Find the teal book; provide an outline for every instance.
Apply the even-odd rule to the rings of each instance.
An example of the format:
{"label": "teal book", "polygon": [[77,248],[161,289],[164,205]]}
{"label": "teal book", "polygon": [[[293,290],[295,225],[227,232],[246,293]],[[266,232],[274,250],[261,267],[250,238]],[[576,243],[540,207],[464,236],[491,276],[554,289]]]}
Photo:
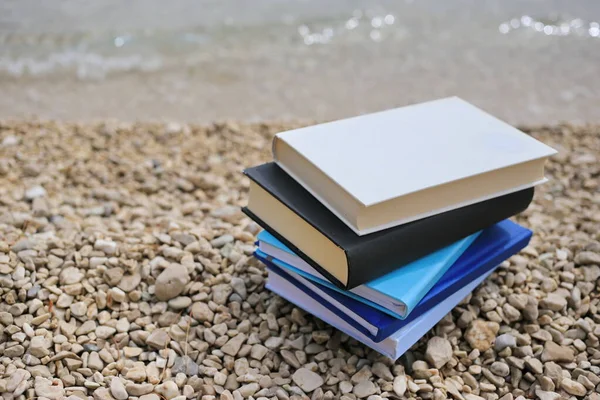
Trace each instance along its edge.
{"label": "teal book", "polygon": [[475,240],[481,232],[475,233],[437,251],[399,268],[377,279],[349,290],[342,289],[328,280],[315,269],[275,237],[266,231],[262,231],[258,236],[258,254],[271,261],[280,267],[296,273],[314,282],[321,284],[380,310],[399,319],[405,319],[419,303],[427,293]]}

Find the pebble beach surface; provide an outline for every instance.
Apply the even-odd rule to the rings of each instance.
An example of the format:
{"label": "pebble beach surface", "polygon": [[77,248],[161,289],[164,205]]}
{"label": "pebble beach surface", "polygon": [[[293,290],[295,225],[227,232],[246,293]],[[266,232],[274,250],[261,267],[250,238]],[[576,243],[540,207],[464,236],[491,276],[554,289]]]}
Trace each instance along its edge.
{"label": "pebble beach surface", "polygon": [[267,124],[241,125],[226,123],[203,127],[174,124],[72,124],[48,122],[0,122],[0,393],[4,399],[227,399],[359,399],[401,398],[487,400],[586,398],[600,400],[600,319],[598,281],[600,277],[600,126],[564,126],[529,128],[531,134],[560,151],[546,166],[550,182],[540,187],[530,208],[515,219],[535,232],[531,245],[508,261],[395,364],[264,289],[267,273],[251,256],[258,227],[238,210],[247,200],[248,181],[241,173],[242,169],[269,160],[271,135],[292,125]]}

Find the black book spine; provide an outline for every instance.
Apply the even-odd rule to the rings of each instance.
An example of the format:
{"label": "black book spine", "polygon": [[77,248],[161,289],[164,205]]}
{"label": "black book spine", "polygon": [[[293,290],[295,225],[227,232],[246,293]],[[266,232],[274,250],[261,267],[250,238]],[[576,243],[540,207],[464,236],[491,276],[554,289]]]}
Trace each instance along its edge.
{"label": "black book spine", "polygon": [[335,285],[343,289],[347,289],[349,288],[336,278],[327,270],[307,256],[298,248],[286,238],[266,223],[246,207],[242,207],[242,212],[253,220],[273,236],[283,243],[297,255],[312,267],[319,272]]}
{"label": "black book spine", "polygon": [[348,261],[348,281],[346,288],[350,289],[378,278],[406,264],[425,256],[430,253],[447,246],[465,237],[521,212],[527,208],[533,199],[534,189],[530,188],[450,211],[412,222],[403,226],[403,230],[396,230],[390,229],[365,236],[372,240],[364,240],[345,248]]}

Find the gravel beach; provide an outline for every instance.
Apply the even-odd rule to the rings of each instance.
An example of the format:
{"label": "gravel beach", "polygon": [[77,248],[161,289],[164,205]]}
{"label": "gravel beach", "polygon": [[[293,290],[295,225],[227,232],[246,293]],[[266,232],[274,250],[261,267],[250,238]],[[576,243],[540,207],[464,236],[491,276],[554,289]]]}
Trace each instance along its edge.
{"label": "gravel beach", "polygon": [[247,199],[248,180],[241,174],[242,169],[269,160],[272,135],[293,125],[224,123],[207,126],[131,123],[72,124],[53,122],[5,122],[0,122],[0,392],[3,399],[177,399],[358,399],[405,398],[474,400],[555,399],[567,398],[600,400],[600,291],[600,126],[560,126],[527,128],[527,132],[560,151],[546,166],[550,182],[538,188],[532,205],[515,219],[535,232],[531,245],[505,263],[395,364],[264,289],[267,270],[250,256],[259,227],[240,212]]}

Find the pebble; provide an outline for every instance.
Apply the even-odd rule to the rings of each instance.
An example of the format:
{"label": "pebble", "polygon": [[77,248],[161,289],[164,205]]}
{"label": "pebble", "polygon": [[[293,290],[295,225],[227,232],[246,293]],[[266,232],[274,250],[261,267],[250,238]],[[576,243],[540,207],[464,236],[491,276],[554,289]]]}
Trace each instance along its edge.
{"label": "pebble", "polygon": [[471,323],[471,325],[466,333],[465,338],[474,350],[475,349],[482,351],[487,351],[492,345],[496,337],[499,327],[498,323],[489,321],[476,320]]}
{"label": "pebble", "polygon": [[88,320],[88,321],[83,322],[81,326],[80,327],[76,329],[75,334],[78,336],[86,335],[90,333],[95,331],[97,327],[96,322],[92,320]]}
{"label": "pebble", "polygon": [[150,393],[151,394],[146,394],[139,397],[139,400],[161,400],[160,396],[156,394]]}
{"label": "pebble", "polygon": [[212,287],[213,297],[213,301],[217,304],[224,305],[227,301],[233,290],[231,286],[227,284],[219,284],[221,285],[216,285]]}
{"label": "pebble", "polygon": [[[67,293],[62,293],[59,297],[55,305],[59,308],[69,308],[72,303],[74,299],[73,297],[66,294]],[[90,321],[93,322],[95,321]]]}
{"label": "pebble", "polygon": [[509,322],[515,322],[521,319],[521,314],[519,310],[510,304],[509,303],[505,303],[502,308],[503,313],[506,318]]}
{"label": "pebble", "polygon": [[161,395],[168,400],[170,400],[174,398],[179,395],[179,390],[177,384],[173,381],[170,380],[156,386],[155,388],[155,392],[160,395]]}
{"label": "pebble", "polygon": [[116,254],[117,249],[117,245],[115,242],[107,240],[102,240],[100,239],[95,241],[94,245],[94,249],[95,249],[104,253],[107,255],[112,255]]}
{"label": "pebble", "polygon": [[94,400],[113,400],[115,399],[111,394],[109,389],[105,388],[98,387],[93,393]]}
{"label": "pebble", "polygon": [[194,389],[189,385],[185,385],[183,389],[183,396],[186,396],[184,397],[190,399],[193,397],[194,393]]}
{"label": "pebble", "polygon": [[31,373],[29,371],[22,369],[17,369],[14,373],[9,376],[6,386],[5,391],[10,392],[14,392],[21,383],[25,381],[31,377]]}
{"label": "pebble", "polygon": [[199,368],[198,364],[192,360],[189,356],[179,357],[175,358],[175,360],[171,370],[172,374],[184,373],[189,376],[194,376],[198,374]]}
{"label": "pebble", "polygon": [[43,324],[46,321],[50,318],[50,314],[48,313],[40,315],[31,319],[31,325],[36,326]]}
{"label": "pebble", "polygon": [[21,345],[15,345],[10,347],[9,347],[4,350],[4,356],[11,358],[15,357],[19,357],[23,355],[25,351],[25,348]]}
{"label": "pebble", "polygon": [[376,393],[377,389],[374,383],[373,382],[369,380],[365,380],[355,385],[352,392],[355,395],[359,398],[365,398]]}
{"label": "pebble", "polygon": [[546,298],[541,301],[541,306],[547,309],[554,311],[559,311],[565,308],[567,304],[567,300],[559,294],[555,293],[549,293]]}
{"label": "pebble", "polygon": [[220,372],[216,372],[213,378],[213,379],[216,384],[221,386],[225,385],[227,378],[228,377],[224,374]]}
{"label": "pebble", "polygon": [[394,377],[389,367],[385,364],[381,362],[378,362],[374,363],[371,369],[374,375],[378,377],[387,381],[391,381],[395,378]]}
{"label": "pebble", "polygon": [[235,399],[235,394],[236,392],[240,394],[243,398],[248,398],[254,395],[260,388],[259,384],[257,383],[250,383],[240,387],[238,390],[233,392],[234,397]]}
{"label": "pebble", "polygon": [[177,310],[185,309],[191,305],[192,301],[189,297],[181,296],[170,299],[168,302],[169,307],[174,309]]}
{"label": "pebble", "polygon": [[164,349],[170,340],[170,338],[166,331],[162,329],[155,329],[146,340],[146,344],[154,348],[159,349]]}
{"label": "pebble", "polygon": [[495,340],[494,347],[495,351],[499,352],[503,350],[508,347],[513,348],[517,346],[516,338],[512,335],[507,333],[505,334],[499,335]]}
{"label": "pebble", "polygon": [[339,391],[343,394],[349,393],[352,392],[353,386],[351,382],[347,381],[343,381],[339,383]]}
{"label": "pebble", "polygon": [[558,400],[563,398],[560,394],[550,391],[546,391],[538,389],[536,389],[535,393],[537,397],[541,400]]}
{"label": "pebble", "polygon": [[572,362],[574,359],[574,354],[573,350],[567,347],[561,346],[551,341],[546,341],[541,357],[542,362],[552,361],[557,362]]}
{"label": "pebble", "polygon": [[229,243],[231,243],[235,240],[233,236],[229,234],[225,234],[215,239],[210,242],[212,246],[216,248],[220,248],[224,246]]}
{"label": "pebble", "polygon": [[44,397],[48,399],[55,400],[61,400],[64,396],[64,390],[63,386],[62,381],[58,379],[52,380],[37,376],[34,382],[34,388],[35,394],[39,397]]}
{"label": "pebble", "polygon": [[70,285],[81,282],[85,275],[82,271],[75,267],[67,267],[62,270],[59,276],[59,280],[60,284],[65,285]]}
{"label": "pebble", "polygon": [[427,344],[427,348],[425,354],[425,358],[429,363],[431,365],[437,369],[441,368],[452,359],[453,354],[452,350],[452,346],[448,340],[444,338],[435,336],[437,337],[430,338]]}
{"label": "pebble", "polygon": [[77,317],[81,317],[85,315],[87,311],[87,307],[85,303],[81,302],[77,302],[70,305],[71,314]]}
{"label": "pebble", "polygon": [[351,382],[355,384],[369,379],[372,377],[372,373],[370,368],[367,366],[365,366],[357,372],[351,377]]}
{"label": "pebble", "polygon": [[129,396],[125,388],[125,387],[119,378],[113,378],[111,381],[110,387],[110,391],[113,397],[118,400],[124,400],[128,399]]}
{"label": "pebble", "polygon": [[123,355],[127,358],[134,358],[140,356],[144,351],[144,349],[137,347],[132,347],[127,346],[123,347]]}
{"label": "pebble", "polygon": [[590,251],[582,251],[577,254],[575,258],[575,263],[579,265],[588,265],[593,264],[597,266],[600,266],[600,253],[598,253]]}
{"label": "pebble", "polygon": [[396,395],[400,397],[403,397],[407,389],[407,379],[405,375],[399,375],[394,378],[393,385],[393,390]]}
{"label": "pebble", "polygon": [[561,381],[561,387],[568,393],[575,396],[583,396],[587,393],[587,389],[580,383],[572,380],[568,378],[566,378]]}
{"label": "pebble", "polygon": [[146,367],[146,373],[148,382],[152,384],[156,384],[160,382],[160,372],[156,363],[157,362],[150,362]]}
{"label": "pebble", "polygon": [[300,368],[301,364],[298,360],[296,356],[292,352],[285,350],[281,350],[280,353],[284,361],[290,365],[295,368]]}
{"label": "pebble", "polygon": [[51,345],[43,336],[36,336],[30,339],[28,353],[38,358],[42,358],[50,354],[49,347],[50,349]]}
{"label": "pebble", "polygon": [[12,135],[8,135],[4,137],[2,141],[2,145],[3,147],[7,147],[16,146],[21,141],[16,136]]}
{"label": "pebble", "polygon": [[138,287],[141,282],[142,278],[138,272],[133,274],[127,274],[123,276],[118,284],[118,288],[127,293],[131,292]]}
{"label": "pebble", "polygon": [[13,322],[13,317],[10,313],[6,312],[0,312],[0,324],[4,325],[5,326],[11,325]]}
{"label": "pebble", "polygon": [[46,196],[46,190],[41,186],[37,185],[31,187],[26,190],[25,195],[25,199],[29,201],[32,201],[33,199]]}
{"label": "pebble", "polygon": [[318,374],[306,368],[298,368],[292,376],[293,382],[301,388],[305,392],[311,392],[317,388],[323,386],[324,382],[323,378]]}
{"label": "pebble", "polygon": [[267,339],[264,344],[267,348],[271,350],[275,350],[279,348],[283,343],[284,342],[283,338],[279,337],[276,337],[272,336]]}
{"label": "pebble", "polygon": [[191,311],[192,317],[200,322],[208,321],[212,322],[214,317],[214,313],[207,304],[202,302],[198,302],[193,304]]}
{"label": "pebble", "polygon": [[167,301],[180,295],[189,281],[189,275],[186,268],[184,266],[177,264],[172,264],[164,270],[157,278],[155,286],[155,294],[158,299],[162,301]]}
{"label": "pebble", "polygon": [[242,300],[246,299],[247,295],[246,285],[245,284],[244,280],[238,277],[233,277],[231,280],[231,286],[233,290],[233,292],[239,295],[242,299]]}
{"label": "pebble", "polygon": [[553,392],[555,389],[555,385],[551,378],[550,378],[546,376],[540,376],[538,378],[542,390],[545,391]]}
{"label": "pebble", "polygon": [[590,266],[585,266],[580,268],[583,272],[583,277],[584,281],[589,282],[596,282],[600,277],[600,266],[598,265],[592,265]]}
{"label": "pebble", "polygon": [[103,361],[101,359],[99,355],[96,351],[94,351],[89,354],[88,361],[88,367],[92,369],[93,370],[101,371],[104,367]]}
{"label": "pebble", "polygon": [[127,299],[127,295],[120,289],[116,287],[109,289],[108,294],[112,299],[113,300],[119,303],[124,303]]}
{"label": "pebble", "polygon": [[525,360],[525,366],[533,373],[537,375],[539,375],[543,373],[543,365],[541,361],[535,358],[529,358]]}
{"label": "pebble", "polygon": [[527,304],[523,310],[522,309],[522,314],[525,319],[529,321],[537,321],[539,314],[538,301],[534,298],[530,296],[529,295]]}
{"label": "pebble", "polygon": [[107,326],[100,326],[95,329],[95,333],[98,338],[103,339],[107,339],[116,333],[116,328],[111,327]]}
{"label": "pebble", "polygon": [[531,337],[541,341],[552,341],[552,335],[547,330],[543,329],[540,330],[535,332],[531,334]]}
{"label": "pebble", "polygon": [[492,363],[490,367],[490,371],[496,375],[503,377],[505,377],[509,375],[510,374],[510,370],[508,365],[502,362],[497,361]]}
{"label": "pebble", "polygon": [[260,344],[254,344],[251,349],[250,357],[259,361],[263,359],[268,352],[269,350],[264,346]]}
{"label": "pebble", "polygon": [[145,380],[146,378],[146,371],[144,367],[140,366],[136,367],[134,367],[128,370],[125,377],[129,380],[136,382],[141,382]]}
{"label": "pebble", "polygon": [[242,345],[245,341],[247,337],[244,333],[240,333],[225,343],[221,348],[221,351],[226,354],[231,356],[235,356],[239,351]]}
{"label": "pebble", "polygon": [[526,307],[530,297],[525,294],[522,294],[514,293],[509,295],[507,299],[508,303],[518,310],[522,310]]}
{"label": "pebble", "polygon": [[122,332],[120,333],[128,332],[131,325],[130,325],[129,321],[125,318],[121,318],[116,324],[116,328],[117,332]]}

